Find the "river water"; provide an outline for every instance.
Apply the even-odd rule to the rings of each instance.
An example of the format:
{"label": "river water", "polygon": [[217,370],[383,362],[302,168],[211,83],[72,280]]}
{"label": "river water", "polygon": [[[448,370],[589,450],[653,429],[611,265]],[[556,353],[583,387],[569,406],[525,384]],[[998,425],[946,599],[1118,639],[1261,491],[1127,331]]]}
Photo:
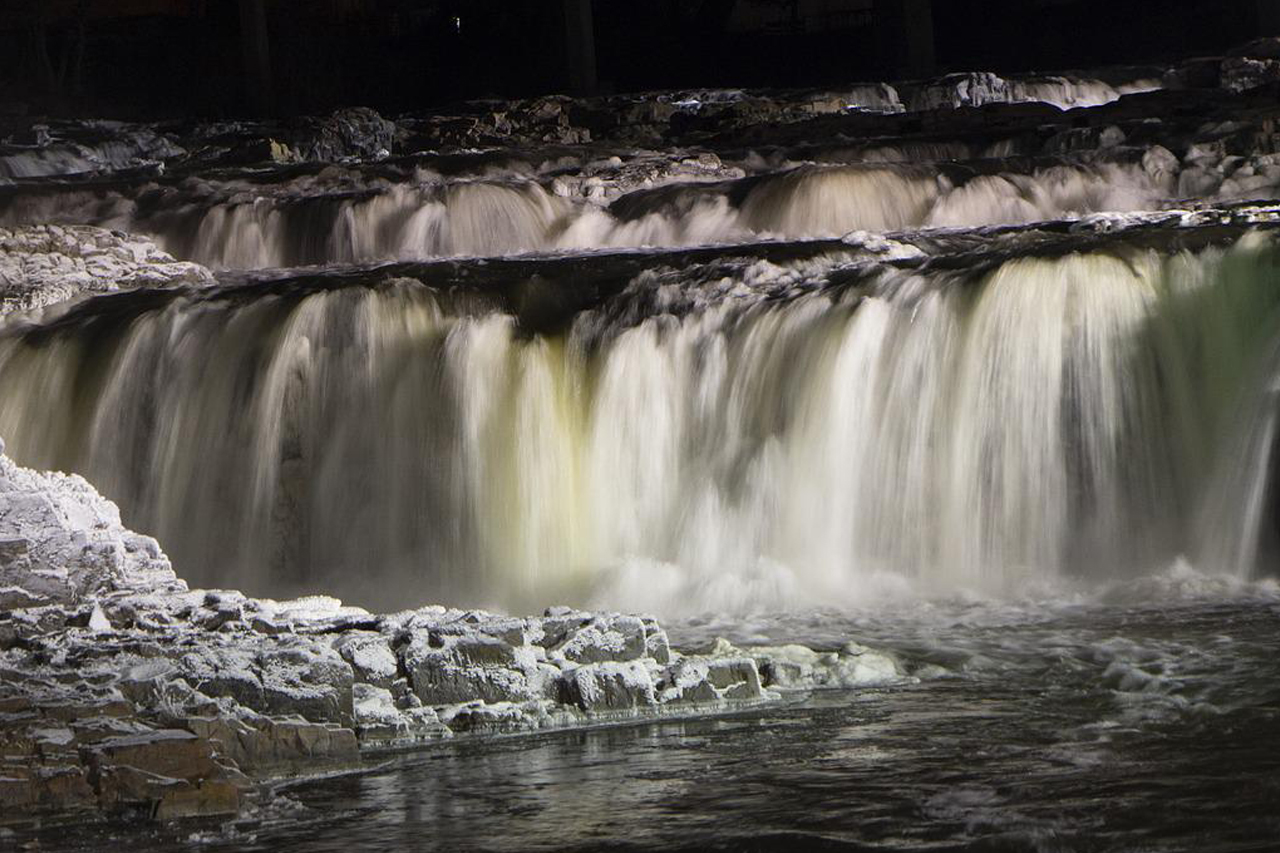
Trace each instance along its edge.
{"label": "river water", "polygon": [[[79,830],[41,836],[41,850],[96,850],[125,843],[139,853],[176,849],[271,851],[697,851],[1163,851],[1275,851],[1280,838],[1280,593],[1270,584],[1226,592],[1184,569],[1120,591],[1115,602],[997,604],[978,600],[900,605],[858,613],[819,612],[735,621],[738,641],[805,641],[820,647],[850,638],[891,652],[920,680],[882,688],[788,694],[780,704],[738,715],[446,744],[373,764],[361,772],[282,786],[259,816],[223,826]],[[726,627],[703,620],[676,627],[675,638],[694,644]]]}

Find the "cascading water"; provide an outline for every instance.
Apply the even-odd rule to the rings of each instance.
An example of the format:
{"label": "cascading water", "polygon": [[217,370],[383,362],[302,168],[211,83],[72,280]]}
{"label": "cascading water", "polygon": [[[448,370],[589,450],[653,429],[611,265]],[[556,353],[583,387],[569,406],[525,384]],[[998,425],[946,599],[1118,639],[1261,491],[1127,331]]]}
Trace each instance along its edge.
{"label": "cascading water", "polygon": [[[928,263],[907,246],[896,260],[873,262],[851,248],[788,261],[651,264],[598,303],[534,328],[520,299],[399,276],[316,287],[257,284],[215,292],[102,298],[46,326],[14,327],[0,335],[0,427],[15,458],[32,465],[81,471],[119,500],[130,523],[159,536],[194,581],[272,593],[326,590],[372,605],[431,599],[524,607],[548,600],[594,601],[670,612],[860,601],[903,583],[926,595],[969,589],[998,592],[1144,571],[1202,547],[1191,521],[1210,511],[1244,525],[1262,511],[1247,490],[1209,510],[1202,498],[1217,458],[1232,447],[1230,408],[1253,391],[1276,325],[1275,248],[1261,233],[1230,248],[1171,253],[1122,245],[1000,260],[997,252]],[[527,277],[556,276],[553,292],[592,274],[571,261],[534,261]],[[1257,554],[1236,555],[1225,568],[1251,573]]]}
{"label": "cascading water", "polygon": [[1030,223],[1098,212],[1153,209],[1170,191],[1169,180],[1140,163],[1061,163],[987,174],[968,167],[878,163],[895,155],[876,149],[843,155],[854,163],[784,163],[761,174],[712,183],[696,182],[633,189],[612,199],[589,195],[595,185],[571,186],[562,179],[528,174],[489,178],[446,179],[418,172],[399,184],[357,176],[297,179],[279,186],[194,187],[90,192],[81,189],[13,196],[0,206],[0,222],[86,222],[147,234],[172,254],[222,269],[260,269],[309,265],[639,247],[673,247],[838,236],[850,231]]}
{"label": "cascading water", "polygon": [[[364,108],[289,120],[131,124],[4,117],[0,146],[0,446],[17,464],[83,475],[170,556],[183,590],[147,538],[127,534],[81,482],[0,465],[0,704],[0,778],[0,837],[27,848],[84,850],[86,837],[144,848],[364,849],[621,850],[1272,850],[1280,805],[1280,772],[1280,132],[1280,40],[1261,40],[1217,59],[1053,76],[975,73],[819,90],[710,89],[476,103],[389,118]],[[428,746],[430,753],[289,787],[290,805],[260,786],[245,820],[152,826],[47,822],[48,802],[167,815],[225,807],[242,782],[230,763],[343,752],[351,744]],[[462,12],[450,43],[482,44],[486,26]],[[149,765],[155,744],[185,744],[174,770]],[[442,736],[536,732],[496,744]],[[625,722],[557,736],[549,726]]]}

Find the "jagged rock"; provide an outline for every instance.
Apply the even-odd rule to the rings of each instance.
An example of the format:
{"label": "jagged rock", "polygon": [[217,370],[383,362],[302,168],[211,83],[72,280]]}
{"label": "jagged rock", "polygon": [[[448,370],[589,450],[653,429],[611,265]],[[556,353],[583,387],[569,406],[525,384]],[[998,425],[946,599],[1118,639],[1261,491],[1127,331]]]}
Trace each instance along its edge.
{"label": "jagged rock", "polygon": [[478,735],[493,734],[509,734],[534,731],[555,724],[547,709],[547,703],[535,701],[520,703],[488,703],[474,702],[448,709],[441,719],[451,733]]}
{"label": "jagged rock", "polygon": [[713,703],[727,700],[744,701],[757,701],[765,697],[755,661],[748,657],[717,657],[704,656],[682,658],[672,667],[669,677],[662,685],[669,701],[701,703]]}
{"label": "jagged rock", "polygon": [[97,796],[89,782],[86,768],[76,765],[33,766],[26,763],[6,763],[0,763],[0,813],[36,813],[49,810],[70,811],[92,809],[98,806]]}
{"label": "jagged rock", "polygon": [[1273,59],[1280,60],[1280,36],[1271,36],[1253,40],[1228,51],[1228,56],[1240,56],[1264,59]]}
{"label": "jagged rock", "polygon": [[1049,153],[1064,153],[1085,150],[1098,150],[1115,147],[1124,143],[1126,136],[1123,130],[1113,124],[1102,127],[1070,128],[1062,131],[1045,142],[1044,150]]}
{"label": "jagged rock", "polygon": [[140,809],[159,819],[193,816],[235,813],[239,807],[240,786],[236,778],[228,778],[225,769],[215,761],[211,742],[187,730],[161,729],[141,734],[105,739],[80,750],[102,810],[113,811],[129,808]]}
{"label": "jagged rock", "polygon": [[295,134],[293,148],[301,159],[329,162],[358,157],[373,158],[386,157],[394,146],[398,130],[395,124],[366,106],[338,110],[326,117],[307,119]]}
{"label": "jagged rock", "polygon": [[1009,83],[998,75],[988,72],[972,72],[948,75],[926,84],[911,95],[910,109],[920,111],[967,106],[978,106],[989,103],[1006,102],[1010,100],[1011,93]]}
{"label": "jagged rock", "polygon": [[165,287],[181,285],[207,285],[213,282],[212,273],[197,264],[177,261],[148,240],[91,226],[32,225],[12,228],[0,228],[0,315],[45,307],[84,294],[101,293],[140,287]]}
{"label": "jagged rock", "polygon": [[609,615],[590,618],[587,623],[572,627],[566,626],[560,639],[548,648],[548,652],[554,657],[573,663],[596,663],[608,661],[631,661],[647,656],[647,638],[644,624],[639,617]]}
{"label": "jagged rock", "polygon": [[12,608],[0,614],[0,815],[39,815],[76,809],[142,814],[160,819],[235,813],[257,777],[355,763],[362,748],[399,747],[460,735],[525,732],[586,722],[731,708],[766,698],[753,657],[730,647],[692,659],[673,654],[666,634],[653,618],[553,608],[540,618],[517,618],[435,607],[378,617],[321,595],[287,602],[257,601],[234,591],[187,591],[154,541],[123,529],[116,509],[79,477],[29,472],[0,455],[0,571],[10,586],[1,593]]}
{"label": "jagged rock", "polygon": [[128,766],[162,776],[192,780],[200,778],[215,770],[212,753],[207,742],[188,731],[177,729],[162,729],[141,734],[103,740],[86,749],[94,768],[116,765]]}
{"label": "jagged rock", "polygon": [[113,122],[91,122],[32,125],[25,134],[12,134],[0,148],[0,179],[25,179],[49,176],[147,169],[160,170],[165,162],[185,155],[186,151],[173,139],[149,127]]}
{"label": "jagged rock", "polygon": [[297,714],[312,722],[333,723],[349,726],[353,719],[352,698],[353,673],[351,668],[335,650],[323,645],[303,642],[298,639],[289,638],[277,641],[280,645],[262,650],[256,662],[261,671],[266,713]]}
{"label": "jagged rock", "polygon": [[351,668],[336,651],[325,645],[298,638],[283,637],[253,644],[242,644],[234,640],[200,644],[175,658],[180,675],[196,690],[208,695],[229,697],[245,707],[264,714],[297,714],[312,722],[349,724],[352,719],[352,688],[354,677]]}
{"label": "jagged rock", "polygon": [[452,736],[452,731],[441,722],[435,709],[426,707],[401,708],[390,690],[368,684],[356,684],[354,691],[354,709],[356,730],[363,743],[406,743]]}
{"label": "jagged rock", "polygon": [[135,534],[122,526],[117,506],[104,499],[79,475],[41,474],[19,468],[3,455],[4,445],[0,441],[0,537],[5,541],[8,558],[0,562],[0,586],[17,586],[55,602],[131,588],[176,592],[185,590],[153,539]]}
{"label": "jagged rock", "polygon": [[184,726],[218,747],[219,754],[231,760],[239,768],[250,772],[263,773],[284,769],[296,769],[308,763],[346,763],[358,757],[358,744],[352,729],[330,724],[313,723],[297,718],[273,718],[239,709],[234,713],[221,713],[217,716],[190,717],[181,721]]}

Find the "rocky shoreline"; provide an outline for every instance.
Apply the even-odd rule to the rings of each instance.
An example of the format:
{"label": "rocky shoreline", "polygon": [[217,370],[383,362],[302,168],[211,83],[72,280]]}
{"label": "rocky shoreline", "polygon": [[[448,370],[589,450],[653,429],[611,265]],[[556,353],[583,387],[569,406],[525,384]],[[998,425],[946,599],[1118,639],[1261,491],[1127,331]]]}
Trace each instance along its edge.
{"label": "rocky shoreline", "polygon": [[823,654],[798,646],[743,651],[721,641],[686,655],[672,650],[665,630],[651,617],[552,608],[540,617],[519,618],[432,606],[379,616],[323,596],[283,602],[251,599],[238,592],[188,589],[153,539],[126,530],[116,507],[79,476],[35,473],[0,457],[0,826],[55,818],[142,817],[160,819],[236,814],[253,800],[262,780],[357,766],[366,755],[464,736],[507,734],[666,717],[729,712],[780,699],[779,690],[892,682],[906,678],[894,660],[856,645]]}

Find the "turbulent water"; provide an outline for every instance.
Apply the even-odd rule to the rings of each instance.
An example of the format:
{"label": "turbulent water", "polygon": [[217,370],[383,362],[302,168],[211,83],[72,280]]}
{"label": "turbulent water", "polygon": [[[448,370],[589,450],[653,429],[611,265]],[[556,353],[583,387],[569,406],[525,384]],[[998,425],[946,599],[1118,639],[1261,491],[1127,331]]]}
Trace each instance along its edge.
{"label": "turbulent water", "polygon": [[[1249,577],[1273,522],[1266,484],[1274,421],[1277,253],[1270,234],[1251,234],[1191,252],[1142,248],[1119,241],[1089,249],[1026,232],[1008,237],[1003,252],[958,245],[929,257],[907,243],[878,251],[830,243],[791,261],[639,256],[595,303],[575,311],[558,305],[534,332],[537,291],[501,296],[488,283],[463,280],[471,265],[252,283],[210,292],[127,295],[92,302],[45,326],[19,326],[0,337],[0,429],[15,456],[30,464],[81,471],[126,506],[130,522],[158,535],[191,580],[267,593],[325,590],[384,607],[411,597],[527,607],[556,598],[678,612],[860,601],[901,584],[927,596],[967,589],[1014,592],[1033,584],[1147,571],[1183,554]],[[569,261],[530,262],[504,272],[553,290],[614,272]]]}
{"label": "turbulent water", "polygon": [[[112,227],[152,235],[171,253],[218,268],[256,269],[332,262],[351,263],[545,251],[748,242],[765,238],[832,237],[851,231],[1030,222],[1059,218],[1068,213],[1149,209],[1170,192],[1168,177],[1151,164],[1069,161],[985,174],[974,168],[944,168],[868,162],[788,165],[746,178],[737,166],[703,176],[727,178],[638,189],[610,201],[603,185],[554,177],[554,168],[566,166],[561,158],[537,167],[513,163],[502,178],[447,178],[417,169],[394,180],[339,168],[275,184],[186,182],[176,187],[21,195],[0,206],[0,222],[89,220]],[[880,149],[835,154],[855,161],[910,158],[911,152]]]}

